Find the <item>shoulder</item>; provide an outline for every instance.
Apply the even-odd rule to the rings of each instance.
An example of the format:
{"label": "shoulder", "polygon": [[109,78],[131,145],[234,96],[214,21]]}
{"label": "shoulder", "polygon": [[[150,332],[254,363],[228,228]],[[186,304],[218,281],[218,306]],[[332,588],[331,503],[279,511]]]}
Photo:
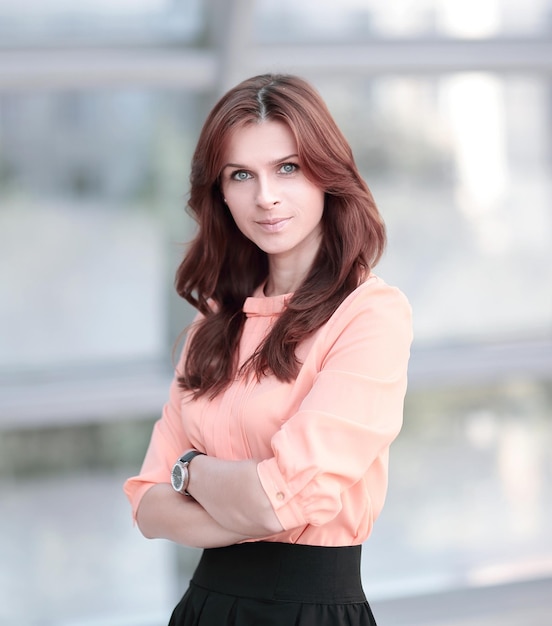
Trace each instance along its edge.
{"label": "shoulder", "polygon": [[380,310],[391,312],[394,310],[400,310],[411,315],[411,308],[408,300],[404,293],[396,287],[388,285],[384,280],[374,274],[370,274],[341,304],[336,310],[332,317],[338,318],[343,316],[354,315],[363,311]]}
{"label": "shoulder", "polygon": [[326,329],[330,334],[339,333],[352,324],[372,330],[376,327],[387,328],[411,334],[412,318],[412,311],[408,300],[404,293],[396,287],[389,285],[375,274],[370,274],[339,306],[328,321]]}
{"label": "shoulder", "polygon": [[174,368],[176,376],[182,376],[185,368],[184,364],[187,357],[189,346],[194,335],[206,318],[204,314],[196,310],[193,316],[192,320],[180,335],[178,343],[183,339],[183,342],[179,350],[175,345],[173,356],[178,352],[178,359]]}

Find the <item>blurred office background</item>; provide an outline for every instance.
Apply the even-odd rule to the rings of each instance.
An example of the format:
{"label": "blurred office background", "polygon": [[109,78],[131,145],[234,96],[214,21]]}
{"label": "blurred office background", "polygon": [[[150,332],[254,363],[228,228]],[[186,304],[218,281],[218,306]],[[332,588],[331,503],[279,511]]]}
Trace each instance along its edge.
{"label": "blurred office background", "polygon": [[173,272],[194,227],[184,212],[191,152],[207,110],[223,90],[253,73],[283,71],[301,74],[316,84],[352,145],[360,167],[388,223],[389,249],[377,272],[407,293],[415,313],[415,339],[403,432],[393,448],[388,504],[363,552],[363,582],[382,626],[549,625],[552,612],[552,149],[552,0],[28,0],[0,0],[0,625],[21,626],[162,626],[182,591],[198,552],[143,539],[131,522],[121,482],[139,469],[152,425],[166,397],[172,366],[172,346],[192,314],[173,294]]}

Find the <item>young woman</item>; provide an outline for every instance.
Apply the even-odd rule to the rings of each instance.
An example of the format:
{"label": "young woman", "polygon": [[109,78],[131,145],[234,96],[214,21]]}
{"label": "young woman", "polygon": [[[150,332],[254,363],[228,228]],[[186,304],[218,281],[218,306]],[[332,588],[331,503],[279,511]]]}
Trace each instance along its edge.
{"label": "young woman", "polygon": [[289,75],[262,75],[246,80],[223,96],[206,119],[192,162],[190,208],[198,224],[198,232],[176,274],[177,292],[199,310],[190,329],[161,420],[156,423],[141,472],[124,484],[139,528],[147,538],[158,537],[205,549],[189,587],[170,619],[171,626],[348,625],[368,626],[376,624],[360,582],[361,544],[369,535],[385,501],[389,447],[401,427],[411,335],[411,312],[406,298],[371,272],[385,246],[385,227],[366,184],[359,174],[349,146],[317,92],[305,80]]}

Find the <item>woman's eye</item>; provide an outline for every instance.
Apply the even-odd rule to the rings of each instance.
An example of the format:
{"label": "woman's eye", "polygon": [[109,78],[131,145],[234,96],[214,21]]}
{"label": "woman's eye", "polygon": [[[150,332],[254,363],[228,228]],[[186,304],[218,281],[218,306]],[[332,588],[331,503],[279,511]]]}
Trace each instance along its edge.
{"label": "woman's eye", "polygon": [[285,174],[289,174],[294,173],[297,169],[297,165],[293,163],[286,163],[281,166],[281,172]]}
{"label": "woman's eye", "polygon": [[248,172],[241,170],[233,173],[231,177],[235,180],[240,181],[248,180],[249,176]]}

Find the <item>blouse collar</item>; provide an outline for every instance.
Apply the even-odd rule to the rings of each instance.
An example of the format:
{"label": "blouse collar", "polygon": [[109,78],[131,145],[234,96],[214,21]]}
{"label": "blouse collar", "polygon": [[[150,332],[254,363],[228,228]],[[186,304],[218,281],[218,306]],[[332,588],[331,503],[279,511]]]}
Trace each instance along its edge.
{"label": "blouse collar", "polygon": [[268,297],[264,293],[265,283],[262,283],[255,291],[251,297],[246,298],[243,306],[243,310],[248,317],[257,316],[270,316],[278,314],[282,312],[291,298],[293,294],[291,293]]}

